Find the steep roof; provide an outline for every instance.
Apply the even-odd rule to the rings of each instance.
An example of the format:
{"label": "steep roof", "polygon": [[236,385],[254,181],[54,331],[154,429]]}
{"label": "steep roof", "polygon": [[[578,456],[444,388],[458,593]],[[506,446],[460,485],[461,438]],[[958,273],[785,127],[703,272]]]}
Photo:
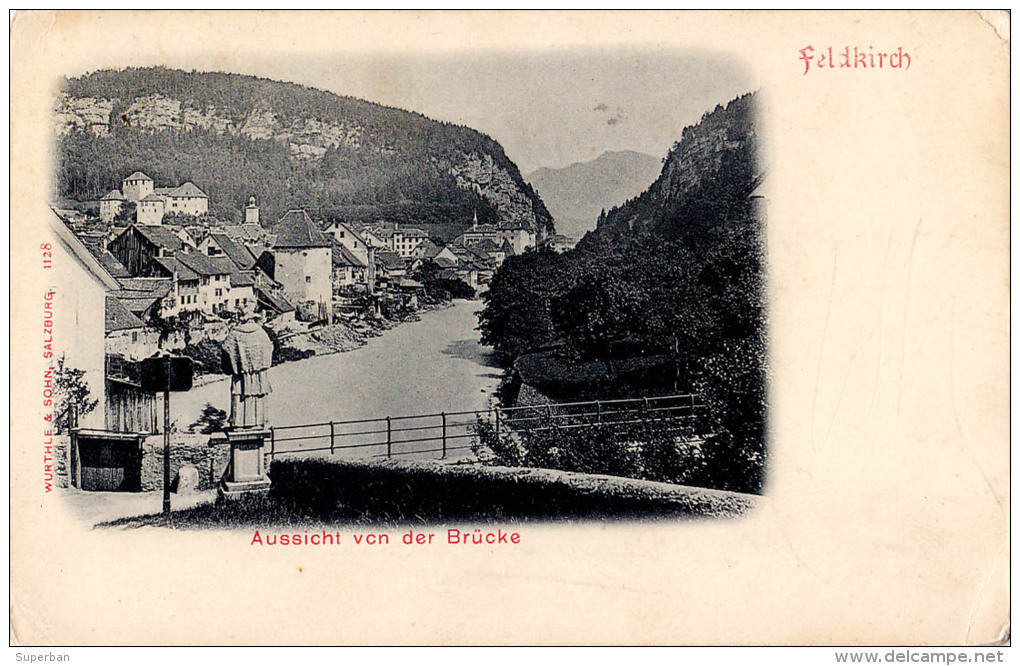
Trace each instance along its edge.
{"label": "steep roof", "polygon": [[351,266],[361,268],[366,266],[363,262],[342,244],[334,241],[333,246],[332,258],[334,266]]}
{"label": "steep roof", "polygon": [[126,199],[122,194],[119,189],[115,189],[104,195],[101,200],[116,200],[123,201]]}
{"label": "steep roof", "polygon": [[236,242],[226,233],[212,232],[209,236],[223,252],[239,269],[249,269],[254,265],[256,258],[250,250],[243,245]]}
{"label": "steep roof", "polygon": [[109,333],[120,330],[126,330],[144,328],[145,324],[122,303],[115,296],[107,295],[105,299],[105,332]]}
{"label": "steep roof", "polygon": [[129,233],[131,228],[135,229],[147,240],[161,248],[173,250],[183,250],[185,243],[170,229],[161,225],[144,225],[136,224],[131,227],[125,233]]}
{"label": "steep roof", "polygon": [[283,249],[327,248],[331,246],[330,240],[323,232],[318,229],[304,210],[291,210],[280,219],[274,228],[276,235],[274,248]]}
{"label": "steep roof", "polygon": [[130,273],[116,257],[107,250],[88,244],[85,245],[92,253],[106,270],[114,277],[119,279],[122,278],[130,277]]}
{"label": "steep roof", "polygon": [[376,254],[378,262],[386,268],[391,270],[404,268],[404,263],[400,256],[392,252],[381,251]]}
{"label": "steep roof", "polygon": [[443,250],[438,245],[431,240],[427,240],[418,247],[418,250],[423,258],[428,259],[432,259]]}
{"label": "steep roof", "polygon": [[200,189],[195,185],[189,181],[181,185],[170,193],[172,196],[179,197],[189,197],[208,198],[208,196]]}
{"label": "steep roof", "polygon": [[176,257],[179,261],[200,276],[229,275],[237,271],[237,267],[227,256],[217,257],[211,257],[195,252],[197,253],[181,254]]}
{"label": "steep roof", "polygon": [[486,253],[491,252],[499,251],[499,245],[490,238],[483,238],[478,240],[468,241],[468,246],[472,248]]}
{"label": "steep roof", "polygon": [[407,238],[429,238],[428,234],[424,231],[418,228],[412,227],[408,227],[406,228],[400,228],[395,230],[396,233],[402,233]]}
{"label": "steep roof", "polygon": [[116,289],[118,285],[117,281],[71,230],[60,216],[51,208],[50,226],[64,247],[91,276],[106,289]]}
{"label": "steep roof", "polygon": [[256,284],[254,287],[259,304],[280,313],[290,312],[295,310],[294,306],[284,297],[273,293],[269,290],[260,285]]}
{"label": "steep roof", "polygon": [[247,286],[255,286],[256,283],[254,278],[249,271],[236,271],[230,275],[230,283],[232,288]]}
{"label": "steep roof", "polygon": [[117,280],[121,288],[116,293],[120,296],[127,298],[134,297],[145,297],[161,298],[167,296],[170,292],[172,288],[171,280],[166,278],[122,278]]}
{"label": "steep roof", "polygon": [[177,257],[164,257],[160,258],[155,258],[154,261],[163,268],[168,276],[172,276],[175,271],[180,281],[195,281],[199,279],[199,275],[193,271],[187,266],[178,260]]}
{"label": "steep roof", "polygon": [[124,179],[125,181],[140,180],[148,181],[152,181],[152,178],[148,177],[147,175],[140,171],[136,171]]}
{"label": "steep roof", "polygon": [[148,195],[141,200],[143,202],[165,202],[165,198],[159,194],[155,193]]}
{"label": "steep roof", "polygon": [[111,292],[129,311],[138,315],[142,315],[153,307],[155,303],[169,294],[172,288],[171,280],[166,278],[129,278],[119,280],[121,289]]}

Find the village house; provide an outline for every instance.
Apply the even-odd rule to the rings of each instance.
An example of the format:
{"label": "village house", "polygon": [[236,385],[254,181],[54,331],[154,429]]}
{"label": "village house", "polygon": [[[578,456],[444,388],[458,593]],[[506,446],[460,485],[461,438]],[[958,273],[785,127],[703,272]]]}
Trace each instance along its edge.
{"label": "village house", "polygon": [[148,326],[115,296],[111,294],[106,296],[105,319],[105,351],[107,356],[118,356],[131,361],[138,361],[151,356],[158,351],[159,333],[156,329]]}
{"label": "village house", "polygon": [[468,246],[450,244],[443,248],[432,261],[444,272],[445,279],[455,279],[463,281],[476,291],[480,286],[489,282],[494,271],[492,260],[483,252]]}
{"label": "village house", "polygon": [[389,250],[395,253],[403,259],[409,259],[413,257],[415,249],[429,239],[429,235],[420,229],[412,227],[401,227],[399,223],[392,223],[380,222],[373,230],[375,235],[384,242]]}
{"label": "village house", "polygon": [[160,275],[159,269],[154,266],[156,259],[187,253],[190,249],[172,229],[162,226],[133,224],[108,244],[108,249],[128,271],[132,276],[141,277]]}
{"label": "village house", "polygon": [[173,280],[165,277],[145,277],[143,278],[118,278],[119,288],[109,293],[115,297],[117,302],[142,321],[147,322],[156,314],[165,317],[173,316],[180,310],[179,301]]}
{"label": "village house", "polygon": [[333,273],[332,277],[334,290],[346,287],[365,286],[367,282],[367,266],[347,248],[338,242],[334,241],[332,251]]}
{"label": "village house", "polygon": [[352,229],[358,233],[365,243],[377,250],[390,250],[390,245],[388,240],[377,234],[376,230],[368,225],[360,224],[356,225],[352,225]]}
{"label": "village house", "polygon": [[[53,354],[49,358],[53,368],[62,355],[65,359],[65,367],[84,370],[83,380],[88,383],[90,399],[98,399],[100,405],[105,404],[105,314],[107,293],[119,288],[117,281],[100,263],[54,212],[49,210],[49,225],[54,234],[52,248],[54,264],[62,269],[53,275],[52,290],[44,296],[44,331],[52,332],[52,339],[44,336],[44,350]],[[98,428],[103,426],[106,417],[100,408],[80,416],[79,426]]]}
{"label": "village house", "polygon": [[208,235],[197,247],[199,252],[211,257],[226,256],[241,270],[248,270],[253,267],[257,259],[246,246],[235,241],[228,235],[221,231],[211,231]]}
{"label": "village house", "polygon": [[174,256],[157,259],[158,271],[163,277],[169,279],[171,285],[170,298],[164,305],[161,311],[163,315],[167,317],[179,315],[183,311],[201,311],[200,296],[199,289],[202,278]]}
{"label": "village house", "polygon": [[232,295],[232,275],[239,270],[227,256],[210,257],[197,252],[181,255],[175,258],[198,276],[198,309],[208,314],[217,314],[224,311],[249,311],[254,309],[254,296],[250,281],[244,285],[244,294]]}
{"label": "village house", "polygon": [[268,276],[282,285],[284,293],[289,301],[304,308],[306,315],[332,320],[332,243],[330,237],[321,232],[304,210],[291,210],[280,219],[274,228],[277,236],[274,245],[259,257],[257,264]]}
{"label": "village house", "polygon": [[487,239],[493,241],[497,246],[501,246],[504,241],[508,242],[514,254],[522,254],[527,248],[536,246],[536,234],[519,223],[508,222],[497,225],[478,225],[476,216],[475,222],[470,229],[466,230],[455,239],[452,244],[467,244]]}
{"label": "village house", "polygon": [[370,293],[375,289],[375,262],[376,248],[368,243],[355,229],[353,225],[340,221],[333,221],[323,232],[332,236],[338,244],[342,246],[352,254],[364,268],[361,279],[357,281],[364,286],[366,291]]}
{"label": "village house", "polygon": [[257,305],[257,310],[265,314],[267,320],[276,320],[278,324],[285,325],[293,323],[295,315],[295,309],[285,296],[281,285],[270,277],[262,270],[256,270],[252,272],[253,284],[253,289]]}
{"label": "village house", "polygon": [[404,261],[397,254],[387,250],[381,250],[376,253],[376,277],[377,285],[381,290],[386,291],[397,286],[402,278],[406,275],[407,268]]}

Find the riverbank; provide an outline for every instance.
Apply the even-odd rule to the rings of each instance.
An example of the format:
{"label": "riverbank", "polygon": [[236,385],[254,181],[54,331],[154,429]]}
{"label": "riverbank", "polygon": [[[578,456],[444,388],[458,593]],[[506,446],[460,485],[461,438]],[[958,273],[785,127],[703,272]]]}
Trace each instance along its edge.
{"label": "riverbank", "polygon": [[[274,367],[313,356],[324,356],[352,351],[363,347],[372,339],[378,337],[402,324],[421,320],[421,314],[452,307],[453,301],[430,304],[421,307],[416,311],[395,319],[387,319],[383,317],[369,317],[347,321],[343,321],[326,326],[320,326],[310,330],[303,324],[305,330],[285,330],[277,331],[282,348],[286,350],[285,358],[279,362],[274,358]],[[193,387],[199,387],[227,380],[228,376],[221,373],[201,373],[194,376]]]}
{"label": "riverbank", "polygon": [[[395,323],[365,336],[363,343],[341,352],[331,348],[302,359],[273,366],[268,373],[272,391],[267,400],[270,425],[279,426],[424,413],[485,409],[501,378],[501,370],[491,361],[491,349],[480,345],[476,313],[483,306],[480,300],[456,299],[451,303],[419,312],[413,319]],[[195,423],[207,403],[218,409],[229,410],[229,385],[222,375],[202,378],[191,391],[172,395],[171,418],[181,432]]]}

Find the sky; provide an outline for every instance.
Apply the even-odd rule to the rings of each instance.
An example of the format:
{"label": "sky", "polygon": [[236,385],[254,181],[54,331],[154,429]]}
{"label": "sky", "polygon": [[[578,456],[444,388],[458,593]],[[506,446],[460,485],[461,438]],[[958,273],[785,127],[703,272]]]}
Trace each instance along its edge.
{"label": "sky", "polygon": [[[347,53],[341,58],[289,56],[260,59],[232,60],[230,71],[297,83],[421,113],[431,118],[466,125],[496,138],[525,175],[540,167],[557,168],[596,158],[606,151],[632,150],[663,158],[684,127],[696,123],[704,112],[756,88],[743,63],[717,53],[652,50],[595,50],[472,52],[438,54],[402,53],[393,44],[385,46],[385,56]],[[187,69],[222,70],[217,57],[192,52],[186,62],[131,62],[121,66],[163,65]]]}
{"label": "sky", "polygon": [[463,55],[346,58],[343,63],[308,62],[292,75],[297,82],[421,113],[432,118],[465,125],[495,137],[525,175],[540,167],[561,167],[595,158],[607,151],[634,150],[663,158],[684,127],[696,123],[703,113],[755,87],[741,63],[708,54],[665,54],[659,51],[520,52]]}

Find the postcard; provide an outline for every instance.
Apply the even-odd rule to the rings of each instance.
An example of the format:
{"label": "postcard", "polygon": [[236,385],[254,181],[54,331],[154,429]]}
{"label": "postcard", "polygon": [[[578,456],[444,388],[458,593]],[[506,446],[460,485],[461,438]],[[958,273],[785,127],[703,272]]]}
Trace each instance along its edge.
{"label": "postcard", "polygon": [[11,638],[13,645],[991,645],[1009,641],[1009,12],[19,11],[11,18]]}

